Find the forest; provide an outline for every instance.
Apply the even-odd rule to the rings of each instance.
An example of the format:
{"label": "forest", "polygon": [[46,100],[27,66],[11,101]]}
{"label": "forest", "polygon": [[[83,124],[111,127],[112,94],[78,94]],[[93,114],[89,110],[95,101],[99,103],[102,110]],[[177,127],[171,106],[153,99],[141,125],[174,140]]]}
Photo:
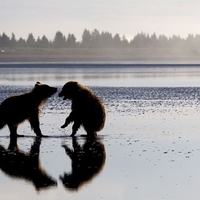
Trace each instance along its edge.
{"label": "forest", "polygon": [[196,50],[200,49],[200,34],[195,35],[189,34],[186,38],[182,38],[179,36],[174,35],[171,37],[167,37],[164,35],[156,35],[155,33],[151,35],[142,32],[138,34],[128,41],[125,36],[121,36],[118,34],[113,35],[109,32],[103,31],[101,32],[96,29],[92,31],[85,29],[82,35],[81,41],[77,41],[77,40],[74,34],[68,34],[67,37],[61,32],[57,31],[53,40],[49,40],[44,34],[42,37],[35,38],[31,32],[26,39],[22,38],[16,39],[14,32],[10,37],[5,33],[0,34],[0,47],[13,47],[44,48],[112,48],[118,49],[123,48],[133,48],[137,49],[137,48],[166,49],[187,49]]}

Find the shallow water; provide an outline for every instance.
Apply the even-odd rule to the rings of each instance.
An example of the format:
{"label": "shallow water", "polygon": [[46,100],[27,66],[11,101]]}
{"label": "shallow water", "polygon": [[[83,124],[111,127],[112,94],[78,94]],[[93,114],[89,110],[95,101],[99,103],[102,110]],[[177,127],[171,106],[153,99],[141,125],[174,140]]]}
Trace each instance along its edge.
{"label": "shallow water", "polygon": [[175,86],[184,87],[199,87],[200,83],[200,65],[172,65],[168,64],[164,65],[154,65],[110,64],[51,64],[53,63],[45,64],[24,64],[20,63],[16,64],[4,64],[0,63],[0,84],[9,85],[22,85],[20,84],[32,86],[33,82],[40,81],[49,84],[63,85],[67,81],[72,80],[76,80],[80,82],[84,85],[91,86],[135,87],[177,87]]}
{"label": "shallow water", "polygon": [[[104,73],[100,73],[101,69],[92,69],[92,77],[87,75],[89,69],[77,69],[78,76],[71,72],[72,77],[90,87],[97,95],[101,97],[105,105],[107,113],[106,127],[99,133],[97,141],[91,144],[86,141],[84,129],[80,129],[75,140],[67,136],[71,133],[71,125],[64,130],[60,128],[70,110],[70,102],[59,99],[56,94],[43,106],[40,119],[42,132],[51,137],[36,140],[27,121],[19,126],[18,132],[27,136],[16,141],[10,141],[7,127],[1,130],[0,141],[0,191],[2,199],[65,199],[69,198],[78,199],[168,199],[198,199],[200,195],[199,187],[200,183],[200,132],[200,107],[199,103],[200,95],[199,70],[196,66],[196,73],[185,68],[178,68],[170,67],[163,70],[156,68],[144,68],[137,74],[135,68],[122,70],[117,77],[117,68],[107,69],[115,73],[114,78],[110,81],[101,76],[109,76],[104,67]],[[8,73],[1,71],[0,88],[0,102],[12,94],[21,93],[30,89],[41,76],[41,81],[61,88],[62,84],[68,80],[68,74],[64,82],[64,70],[61,74],[62,78],[56,80],[45,71],[53,69],[44,69],[39,74],[27,71],[18,78],[11,67]],[[17,141],[19,152],[15,149]],[[12,148],[8,151],[9,143]],[[162,70],[158,74],[156,70]],[[69,159],[71,154],[73,159]],[[137,80],[133,80],[135,76]]]}

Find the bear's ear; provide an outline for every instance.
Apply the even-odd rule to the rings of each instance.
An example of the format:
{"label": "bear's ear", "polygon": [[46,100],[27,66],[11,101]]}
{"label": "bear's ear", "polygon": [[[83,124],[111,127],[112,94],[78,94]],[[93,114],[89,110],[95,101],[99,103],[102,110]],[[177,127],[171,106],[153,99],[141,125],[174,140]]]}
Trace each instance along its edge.
{"label": "bear's ear", "polygon": [[70,85],[72,87],[76,87],[78,84],[78,82],[74,81],[70,81],[65,84],[66,85]]}
{"label": "bear's ear", "polygon": [[74,81],[72,82],[72,86],[74,89],[78,88],[78,82]]}
{"label": "bear's ear", "polygon": [[77,86],[78,84],[79,83],[75,81],[73,82],[74,86]]}
{"label": "bear's ear", "polygon": [[35,87],[37,87],[41,85],[41,83],[40,82],[36,82]]}

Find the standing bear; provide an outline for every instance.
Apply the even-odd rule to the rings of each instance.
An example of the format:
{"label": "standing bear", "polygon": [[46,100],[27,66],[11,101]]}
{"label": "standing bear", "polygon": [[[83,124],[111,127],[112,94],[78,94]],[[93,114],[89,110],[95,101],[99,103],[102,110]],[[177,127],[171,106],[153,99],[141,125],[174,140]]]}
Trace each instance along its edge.
{"label": "standing bear", "polygon": [[64,97],[63,100],[69,99],[73,102],[72,103],[71,107],[72,111],[68,117],[67,117],[65,122],[63,126],[60,127],[63,128],[67,127],[69,123],[74,122],[73,126],[72,127],[72,132],[71,136],[75,135],[80,126],[83,126],[86,132],[88,137],[93,138],[96,134],[96,132],[100,131],[104,127],[106,116],[105,109],[103,104],[100,98],[97,97],[89,88],[85,87],[78,83],[73,81],[70,81],[65,84],[59,94],[59,97]]}
{"label": "standing bear", "polygon": [[24,120],[28,120],[30,123],[31,127],[37,136],[41,137],[43,136],[40,129],[39,119],[39,115],[40,107],[45,103],[47,99],[53,95],[57,90],[57,88],[42,84],[38,81],[33,89],[33,90],[23,94],[19,95],[12,96],[3,101],[0,106],[0,129],[1,129],[6,125],[8,125],[10,132],[10,136],[13,137],[22,136],[17,134],[17,129],[19,124],[23,122]]}

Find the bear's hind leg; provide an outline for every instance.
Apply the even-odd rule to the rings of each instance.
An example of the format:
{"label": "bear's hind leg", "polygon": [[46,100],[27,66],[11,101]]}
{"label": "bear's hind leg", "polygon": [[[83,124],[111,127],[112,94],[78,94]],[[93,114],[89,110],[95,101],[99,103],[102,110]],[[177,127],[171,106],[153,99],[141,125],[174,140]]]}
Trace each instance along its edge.
{"label": "bear's hind leg", "polygon": [[86,130],[87,134],[87,138],[92,140],[96,138],[97,134],[97,133],[92,130]]}
{"label": "bear's hind leg", "polygon": [[95,139],[97,135],[96,131],[94,130],[96,130],[93,125],[93,124],[88,123],[84,123],[84,128],[87,134],[88,139]]}
{"label": "bear's hind leg", "polygon": [[10,137],[24,137],[24,135],[18,135],[17,133],[17,129],[18,125],[8,124],[8,125],[10,132]]}

